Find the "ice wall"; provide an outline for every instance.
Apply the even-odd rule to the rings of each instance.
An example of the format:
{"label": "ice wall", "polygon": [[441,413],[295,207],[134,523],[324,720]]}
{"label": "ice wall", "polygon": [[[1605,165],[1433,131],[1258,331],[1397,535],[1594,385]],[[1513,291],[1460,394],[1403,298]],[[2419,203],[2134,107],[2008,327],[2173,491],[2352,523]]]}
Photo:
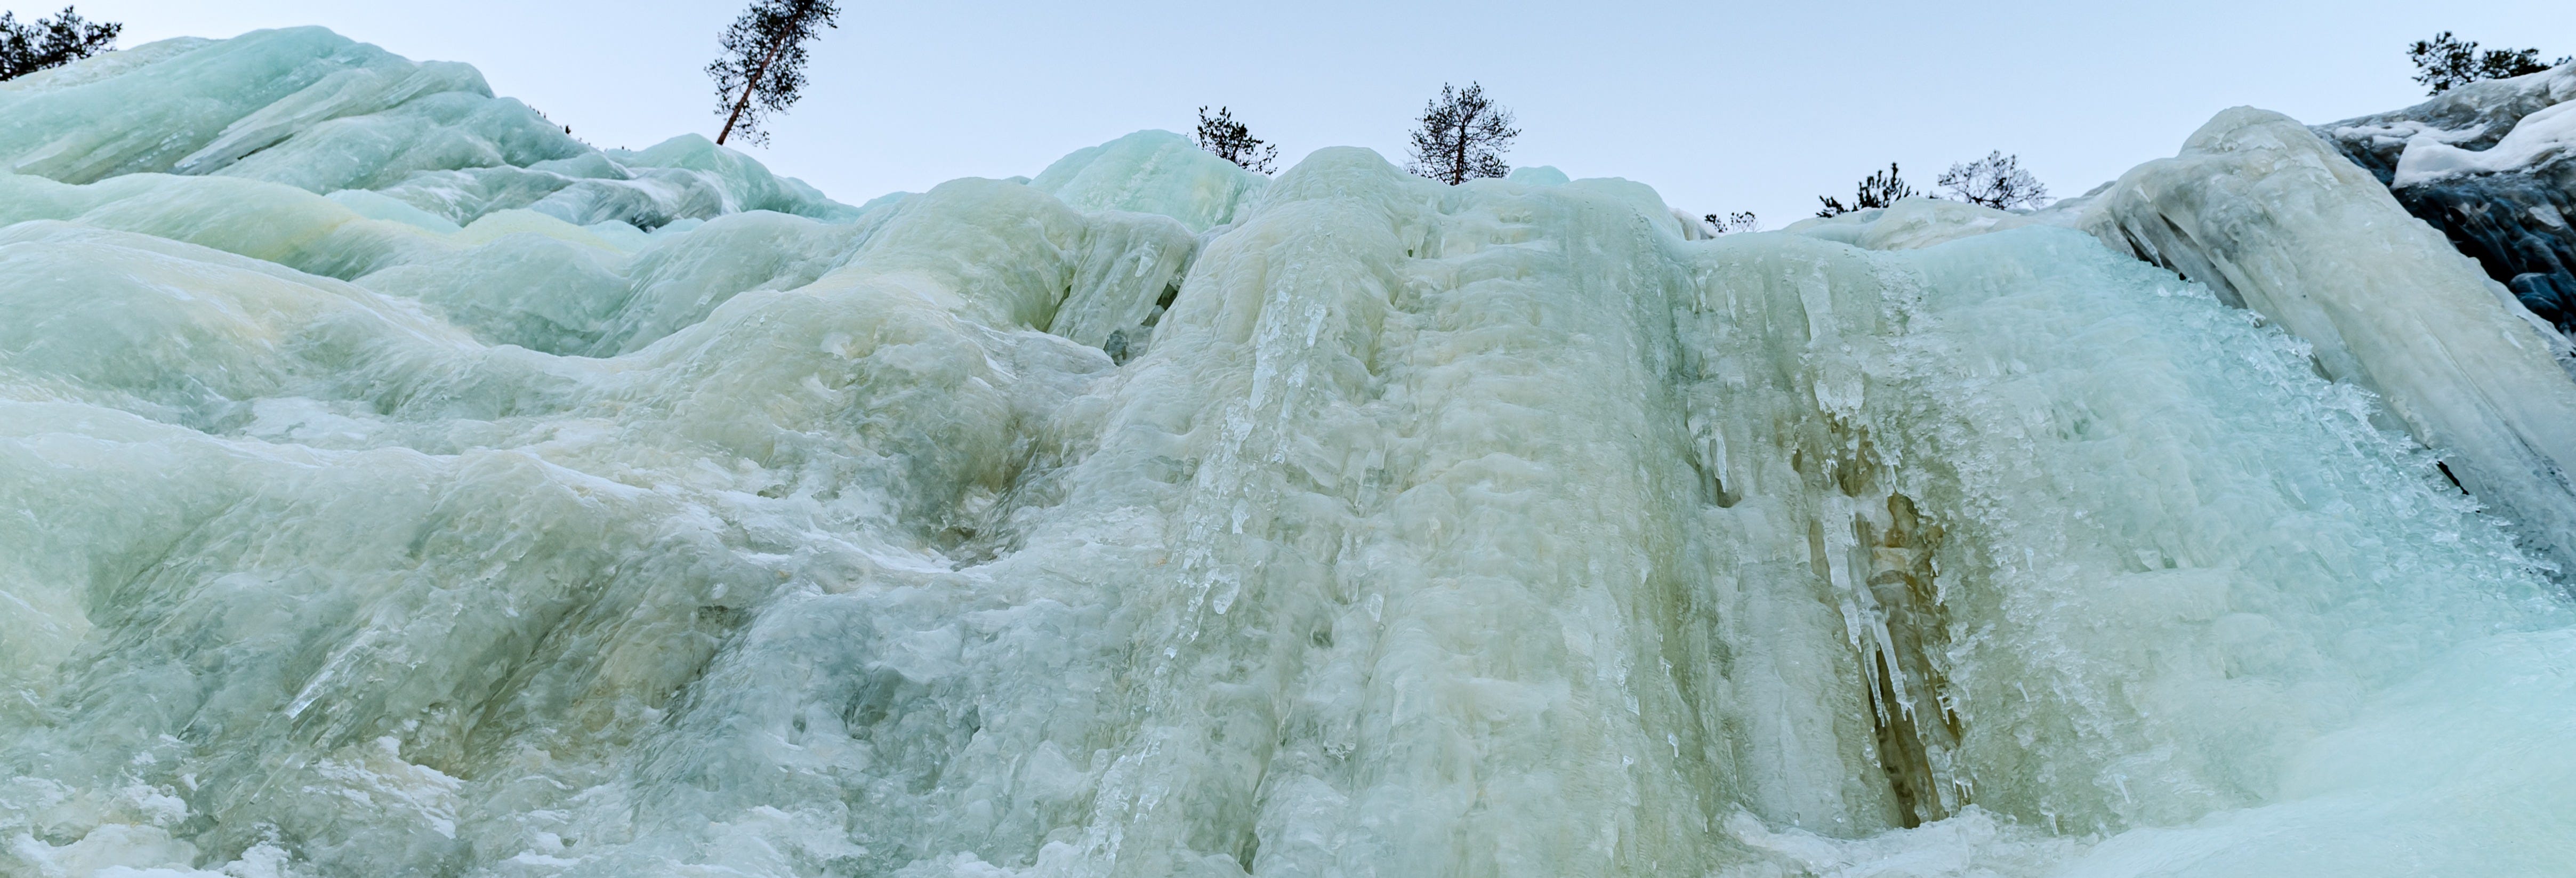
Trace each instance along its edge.
{"label": "ice wall", "polygon": [[2005,230],[2037,226],[2082,228],[2110,247],[2204,283],[2224,302],[2252,310],[2308,343],[2320,373],[2382,396],[2382,423],[2404,429],[2443,457],[2443,473],[2516,526],[2523,543],[2566,571],[2576,571],[2576,384],[2568,341],[2430,227],[2413,219],[2388,190],[2304,127],[2275,113],[2242,107],[2221,114],[2192,136],[2176,158],[2146,163],[2084,197],[2021,215],[1929,198],[1792,227],[1801,234],[1873,249],[1914,249]]}
{"label": "ice wall", "polygon": [[2187,142],[2180,157],[2135,168],[2086,206],[2081,221],[2099,237],[2202,281],[2308,341],[2323,372],[2376,392],[2422,443],[2447,453],[2446,469],[2461,485],[2523,528],[2530,541],[2568,570],[2576,570],[2576,381],[2569,380],[2567,344],[2428,227],[2409,218],[2384,189],[2294,121],[2265,111],[2240,109],[2221,114]]}
{"label": "ice wall", "polygon": [[[1645,186],[1542,175],[1440,187],[1359,149],[1324,150],[1272,181],[1242,177],[1147,133],[1077,154],[1030,182],[967,180],[814,218],[751,210],[642,231],[510,208],[460,220],[413,199],[423,175],[523,172],[519,165],[458,165],[330,194],[246,175],[168,175],[149,163],[91,176],[0,175],[0,607],[0,871],[17,876],[575,876],[2558,875],[2575,856],[2576,617],[2497,521],[2473,510],[2371,394],[2316,374],[2309,343],[2091,235],[1976,216],[1904,224],[1905,205],[1835,239],[1767,233],[1695,241]],[[0,97],[0,112],[74,88],[117,89],[186,53],[259,61],[259,40],[335,46],[315,31],[111,54]]]}

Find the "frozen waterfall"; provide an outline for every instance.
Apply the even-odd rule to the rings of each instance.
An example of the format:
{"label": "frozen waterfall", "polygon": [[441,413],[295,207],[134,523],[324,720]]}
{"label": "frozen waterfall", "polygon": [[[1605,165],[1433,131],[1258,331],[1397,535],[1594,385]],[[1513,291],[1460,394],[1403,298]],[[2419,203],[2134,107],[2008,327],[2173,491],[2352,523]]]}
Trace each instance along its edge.
{"label": "frozen waterfall", "polygon": [[1450,188],[1404,174],[1368,150],[1329,149],[1266,179],[1152,131],[1079,152],[1028,180],[964,180],[850,207],[694,137],[635,152],[590,149],[460,65],[412,62],[312,29],[157,43],[0,85],[0,793],[0,875],[159,878],[374,876],[1344,876],[2552,876],[2576,865],[2576,624],[2553,562],[2570,558],[2576,399],[2560,340],[2320,136],[2275,115],[2231,110],[2167,160],[2056,210],[2014,215],[1925,200],[1789,231],[1694,240],[1647,186],[1537,172]]}
{"label": "frozen waterfall", "polygon": [[2567,217],[2576,211],[2576,106],[2576,65],[2548,72],[2463,86],[2413,108],[2318,127],[2344,154],[2388,184],[2411,212],[2443,230],[2463,251],[2475,256],[2497,282],[2506,284],[2520,301],[2564,332],[2576,332],[2576,230]]}

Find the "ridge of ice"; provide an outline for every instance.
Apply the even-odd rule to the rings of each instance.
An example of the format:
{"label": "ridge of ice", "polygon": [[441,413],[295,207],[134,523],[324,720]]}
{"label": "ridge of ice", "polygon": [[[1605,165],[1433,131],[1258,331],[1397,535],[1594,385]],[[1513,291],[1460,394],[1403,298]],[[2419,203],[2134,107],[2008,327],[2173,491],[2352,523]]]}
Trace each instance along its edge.
{"label": "ridge of ice", "polygon": [[1271,180],[1200,149],[1192,140],[1169,131],[1139,131],[1100,146],[1078,150],[1046,168],[1028,184],[1084,211],[1118,210],[1172,216],[1195,233],[1226,224],[1259,197]]}
{"label": "ridge of ice", "polygon": [[16,80],[0,88],[0,170],[78,184],[139,172],[227,176],[281,183],[321,194],[350,189],[371,190],[462,226],[498,210],[529,208],[579,226],[614,220],[645,228],[748,210],[772,210],[831,220],[852,214],[799,181],[774,177],[752,160],[689,134],[639,152],[594,150],[516,100],[496,98],[473,67],[449,62],[415,63],[315,27],[255,32],[228,41],[168,40]]}

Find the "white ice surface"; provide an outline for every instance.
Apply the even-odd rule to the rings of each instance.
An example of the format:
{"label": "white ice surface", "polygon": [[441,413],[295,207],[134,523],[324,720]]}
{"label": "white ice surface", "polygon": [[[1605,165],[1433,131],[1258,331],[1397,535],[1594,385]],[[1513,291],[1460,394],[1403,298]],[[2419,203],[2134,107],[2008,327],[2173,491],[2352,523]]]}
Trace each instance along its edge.
{"label": "white ice surface", "polygon": [[[328,184],[387,155],[324,136],[259,175],[166,173],[251,119],[280,120],[287,147],[415,77],[474,78],[300,30],[118,52],[0,92],[0,111],[128,99],[146,115],[82,124],[93,146],[46,152],[33,128],[0,123],[0,155],[38,156],[0,186],[0,873],[51,876],[1755,876],[2558,875],[2576,858],[2576,616],[2502,529],[2438,475],[2404,408],[2316,374],[2323,348],[2083,232],[1911,201],[1854,222],[1697,241],[1649,189],[1627,181],[1520,178],[1440,187],[1363,150],[1327,149],[1269,181],[1144,133],[1076,154],[1031,182],[970,180],[808,217],[748,208],[766,171],[712,145],[412,170]],[[2374,213],[2279,180],[2299,153],[2142,171],[2135,197],[2265,278],[2335,277]],[[654,229],[514,188],[551,161],[687,170],[721,197]],[[2385,283],[2365,317],[2469,320],[2445,291]],[[186,61],[267,102],[157,101],[197,86],[165,66]],[[692,204],[641,175],[582,203]],[[2333,318],[2362,370],[2406,362]],[[2212,274],[2244,303],[2301,287]]]}

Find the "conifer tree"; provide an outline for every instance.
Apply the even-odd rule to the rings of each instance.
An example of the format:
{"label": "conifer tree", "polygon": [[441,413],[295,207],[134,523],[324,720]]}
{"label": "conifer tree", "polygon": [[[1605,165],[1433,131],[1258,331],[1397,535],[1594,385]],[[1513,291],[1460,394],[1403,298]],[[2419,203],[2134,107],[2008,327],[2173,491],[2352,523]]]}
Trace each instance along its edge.
{"label": "conifer tree", "polygon": [[836,28],[838,9],[835,0],[756,0],[722,35],[720,42],[725,54],[705,69],[714,80],[721,103],[716,112],[727,119],[716,141],[720,145],[737,134],[753,144],[766,144],[767,134],[762,125],[769,113],[783,111],[799,99],[805,81],[803,70],[809,58],[805,44],[820,37],[821,28]]}
{"label": "conifer tree", "polygon": [[1838,199],[1830,197],[1820,197],[1823,207],[1816,214],[1820,217],[1830,217],[1861,210],[1887,207],[1899,200],[1920,194],[1899,177],[1899,168],[1895,162],[1887,170],[1867,177],[1857,185],[1854,202],[1848,207]]}
{"label": "conifer tree", "polygon": [[1508,110],[1489,101],[1477,83],[1472,83],[1463,91],[1445,83],[1439,98],[1428,102],[1417,129],[1411,134],[1412,161],[1408,171],[1455,186],[1469,179],[1506,176],[1511,169],[1502,156],[1521,132],[1512,127],[1513,117]]}
{"label": "conifer tree", "polygon": [[1277,156],[1277,147],[1249,135],[1247,126],[1231,117],[1230,108],[1219,107],[1215,116],[1209,116],[1207,106],[1198,107],[1197,143],[1202,149],[1254,172],[1266,174],[1272,172]]}
{"label": "conifer tree", "polygon": [[91,23],[80,17],[72,6],[66,6],[53,18],[20,23],[11,12],[0,12],[0,82],[27,74],[64,65],[109,50],[121,31],[121,24],[111,22]]}
{"label": "conifer tree", "polygon": [[2576,57],[2563,57],[2544,64],[2537,48],[2480,50],[2477,42],[2460,40],[2447,30],[2430,40],[2418,41],[2409,47],[2408,58],[2419,69],[2413,79],[2429,88],[2429,94],[2438,95],[2452,88],[2478,81],[2515,77],[2540,72],[2576,61]]}

